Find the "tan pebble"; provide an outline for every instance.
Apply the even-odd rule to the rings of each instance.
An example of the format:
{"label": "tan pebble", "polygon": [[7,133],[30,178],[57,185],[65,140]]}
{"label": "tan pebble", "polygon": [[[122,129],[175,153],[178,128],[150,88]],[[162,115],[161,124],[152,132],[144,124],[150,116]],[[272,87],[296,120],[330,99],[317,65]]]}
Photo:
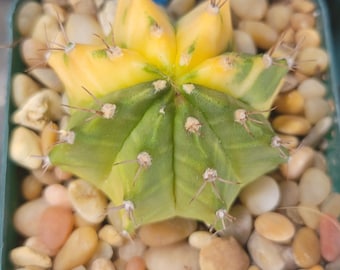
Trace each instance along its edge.
{"label": "tan pebble", "polygon": [[168,13],[172,16],[176,18],[178,18],[180,17],[189,11],[195,6],[196,2],[195,0],[184,0],[186,1],[180,0],[172,0],[168,6],[167,9]]}
{"label": "tan pebble", "polygon": [[304,221],[303,220],[299,213],[299,212],[296,206],[292,207],[289,207],[285,209],[285,215],[293,222],[298,225],[304,225]]}
{"label": "tan pebble", "polygon": [[134,239],[132,240],[134,241],[126,241],[125,244],[118,249],[119,258],[123,259],[123,260],[127,261],[133,257],[136,256],[142,256],[144,252],[146,249],[146,245],[138,238]]}
{"label": "tan pebble", "polygon": [[111,246],[118,247],[123,245],[124,243],[124,239],[114,227],[115,226],[109,225],[105,225],[99,230],[98,235],[100,239],[105,241],[111,245]]}
{"label": "tan pebble", "polygon": [[174,244],[160,247],[152,247],[147,250],[144,255],[145,262],[148,270],[182,270],[186,268],[194,270],[199,270],[198,260],[199,256],[198,250],[185,243],[182,242]]}
{"label": "tan pebble", "polygon": [[315,230],[319,227],[319,225],[321,213],[318,207],[314,205],[307,205],[299,204],[297,207],[299,214],[303,221],[306,226]]}
{"label": "tan pebble", "polygon": [[89,226],[93,228],[93,229],[98,230],[100,227],[101,223],[92,223],[86,220],[80,215],[78,215],[80,214],[76,212],[74,213],[75,221],[75,227],[80,228],[78,227]]}
{"label": "tan pebble", "polygon": [[280,93],[283,93],[296,89],[296,86],[297,88],[299,82],[298,81],[296,77],[293,74],[289,73],[284,77],[284,81],[282,86],[280,90]]}
{"label": "tan pebble", "polygon": [[306,118],[310,123],[315,124],[320,120],[330,114],[331,110],[329,104],[325,99],[316,97],[317,98],[312,98],[306,99],[305,105],[304,112]]}
{"label": "tan pebble", "polygon": [[55,176],[53,172],[54,171],[48,170],[50,169],[46,170],[45,168],[40,168],[38,169],[32,170],[32,174],[33,174],[35,178],[43,184],[49,185],[53,184],[58,183],[58,179]]}
{"label": "tan pebble", "polygon": [[247,32],[239,30],[234,30],[234,35],[235,49],[237,52],[249,54],[254,55],[257,53],[257,49],[253,39],[252,38]]}
{"label": "tan pebble", "polygon": [[320,34],[316,29],[312,28],[304,28],[299,30],[298,30],[295,35],[296,44],[297,43],[301,42],[301,48],[312,47],[319,47],[321,43],[321,39]]}
{"label": "tan pebble", "polygon": [[20,45],[20,50],[21,56],[27,66],[33,68],[40,67],[46,65],[46,58],[45,56],[47,47],[46,44],[38,40],[31,38],[26,38]]}
{"label": "tan pebble", "polygon": [[50,257],[37,251],[25,246],[21,246],[11,250],[10,254],[10,258],[13,263],[18,266],[29,266],[31,265],[40,267],[44,268],[48,268],[52,266],[52,261]]}
{"label": "tan pebble", "polygon": [[51,184],[44,189],[43,196],[48,203],[53,206],[61,206],[67,208],[72,208],[72,206],[68,196],[67,189],[66,187],[60,184]]}
{"label": "tan pebble", "polygon": [[262,270],[260,268],[255,265],[251,265],[248,269],[249,270]]}
{"label": "tan pebble", "polygon": [[268,2],[265,0],[231,0],[230,3],[232,11],[239,17],[243,19],[249,19],[258,20],[262,19],[265,15],[268,8]]}
{"label": "tan pebble", "polygon": [[43,188],[43,186],[41,182],[37,180],[34,176],[30,174],[23,179],[21,186],[21,192],[23,196],[26,200],[30,200],[37,199],[41,195]]}
{"label": "tan pebble", "polygon": [[206,231],[196,231],[190,234],[188,241],[191,246],[195,248],[200,249],[209,244],[212,239],[213,235],[210,233]]}
{"label": "tan pebble", "polygon": [[16,107],[20,107],[24,105],[27,100],[34,94],[38,92],[40,88],[39,84],[34,81],[31,77],[25,74],[21,73],[16,73],[12,78],[12,97],[13,101],[16,106]]}
{"label": "tan pebble", "polygon": [[186,238],[196,229],[197,225],[196,221],[187,219],[179,218],[175,218],[167,220],[147,225],[143,225],[139,230],[138,234],[141,239],[146,245],[151,246],[161,246],[168,245],[173,243],[178,242]]}
{"label": "tan pebble", "polygon": [[50,3],[46,2],[48,3],[43,3],[43,7],[44,13],[49,15],[57,19],[59,22],[64,23],[65,19],[67,15],[65,10],[59,5],[55,3]]}
{"label": "tan pebble", "polygon": [[316,265],[314,266],[313,266],[305,270],[324,270],[324,268],[320,265]]}
{"label": "tan pebble", "polygon": [[73,207],[83,218],[89,222],[94,223],[99,223],[104,220],[106,212],[107,203],[107,199],[105,195],[99,190],[84,180],[79,179],[71,182],[68,186],[68,192],[69,198]]}
{"label": "tan pebble", "polygon": [[61,249],[56,256],[54,262],[54,270],[60,270],[71,269],[76,266],[85,264],[88,262],[95,252],[98,244],[98,238],[96,232],[93,228],[89,227],[82,227],[73,231],[62,248]]}
{"label": "tan pebble", "polygon": [[95,252],[87,264],[87,266],[91,266],[94,261],[100,258],[105,258],[103,259],[111,260],[113,256],[114,252],[112,246],[108,243],[102,240],[99,240],[97,247]]}
{"label": "tan pebble", "polygon": [[126,268],[127,262],[124,260],[119,258],[114,261],[114,265],[116,268],[116,270],[126,270]]}
{"label": "tan pebble", "polygon": [[126,266],[126,270],[146,270],[146,267],[145,262],[143,258],[138,256],[135,256],[128,261]]}
{"label": "tan pebble", "polygon": [[279,206],[281,207],[285,207],[294,206],[298,204],[299,200],[299,190],[298,185],[296,182],[287,180],[289,181],[283,181],[279,183],[279,185],[281,193],[280,203]]}
{"label": "tan pebble", "polygon": [[[103,42],[94,35],[95,34],[99,36],[103,36],[101,28],[98,22],[90,15],[82,14],[71,13],[68,18],[66,24],[65,28],[67,36],[71,42],[83,44],[88,44],[99,45]],[[87,31],[79,31],[79,25],[82,25],[83,29],[87,29]]]}
{"label": "tan pebble", "polygon": [[248,269],[250,260],[247,254],[239,243],[232,237],[225,239],[215,238],[206,246],[201,249],[200,254],[199,261],[201,269],[205,269],[210,270],[214,269],[235,270],[244,270]]}
{"label": "tan pebble", "polygon": [[33,236],[25,239],[24,245],[33,249],[40,253],[45,254],[51,257],[53,257],[55,256],[57,252],[56,250],[52,250],[43,242],[39,236]]}
{"label": "tan pebble", "polygon": [[276,181],[272,177],[266,176],[262,176],[257,179],[253,182],[246,186],[241,192],[239,197],[241,201],[253,215],[258,215],[263,213],[269,211],[273,210],[278,205],[280,198],[280,192],[279,187]]}
{"label": "tan pebble", "polygon": [[326,87],[323,82],[316,78],[307,78],[307,79],[301,82],[297,89],[301,95],[305,97],[305,98],[324,97],[326,93]]}
{"label": "tan pebble", "polygon": [[45,210],[49,206],[44,199],[39,198],[34,200],[27,202],[23,204],[15,210],[13,221],[15,229],[21,234],[28,237],[30,236],[34,236],[38,235],[39,229],[39,220]]}
{"label": "tan pebble", "polygon": [[322,73],[323,72],[328,68],[329,62],[329,58],[327,53],[324,49],[320,48],[309,47],[302,49],[299,53],[296,60],[298,70],[305,75],[310,76],[311,76]]}
{"label": "tan pebble", "polygon": [[21,35],[25,36],[29,36],[32,32],[38,18],[39,18],[43,11],[42,6],[38,3],[34,1],[28,1],[20,5],[20,6],[17,12],[16,19],[16,24],[19,31]]}
{"label": "tan pebble", "polygon": [[41,166],[42,162],[41,158],[39,158],[42,154],[40,143],[40,138],[37,134],[30,130],[24,127],[16,127],[12,132],[10,140],[9,152],[11,159],[17,163],[21,166],[30,170],[39,168]]}
{"label": "tan pebble", "polygon": [[298,91],[294,90],[287,93],[281,94],[278,96],[274,104],[275,107],[276,105],[276,111],[283,114],[299,114],[303,112],[304,108],[304,98]]}
{"label": "tan pebble", "polygon": [[[47,14],[42,14],[37,20],[32,33],[32,38],[39,41],[43,43],[46,43],[46,41],[54,41],[57,34],[60,30],[58,22],[56,18],[52,16]],[[48,29],[48,31],[45,30]]]}
{"label": "tan pebble", "polygon": [[73,175],[70,173],[61,169],[60,167],[56,166],[54,168],[54,173],[56,178],[61,181],[69,180]]}
{"label": "tan pebble", "polygon": [[53,70],[49,68],[36,68],[32,70],[30,70],[29,74],[47,88],[58,92],[62,92],[64,88],[59,78]]}
{"label": "tan pebble", "polygon": [[275,117],[272,123],[273,126],[276,131],[286,134],[291,135],[302,136],[307,134],[311,128],[311,125],[309,121],[308,121],[304,118],[300,116],[290,115],[280,115],[276,117]]}
{"label": "tan pebble", "polygon": [[315,24],[315,18],[312,14],[298,13],[293,13],[291,17],[291,25],[294,30],[297,31],[301,29],[309,28],[313,28]]}
{"label": "tan pebble", "polygon": [[314,230],[306,227],[301,227],[297,232],[294,238],[292,246],[295,260],[296,264],[300,267],[304,267],[306,268],[311,267],[315,265],[319,262],[321,257],[320,252],[320,245],[318,237]]}
{"label": "tan pebble", "polygon": [[266,15],[266,21],[269,25],[275,29],[280,32],[287,28],[290,22],[290,18],[292,14],[292,11],[290,6],[289,5],[281,4],[276,4],[270,6]]}
{"label": "tan pebble", "polygon": [[[303,140],[303,144],[307,146],[314,147],[318,146],[320,142],[324,139],[324,137],[329,131],[333,125],[334,124],[333,120],[334,121],[333,117],[329,116],[326,116],[317,121],[305,138]],[[322,164],[319,164],[320,165],[326,169]],[[318,160],[322,163],[322,160]]]}
{"label": "tan pebble", "polygon": [[327,161],[325,156],[322,152],[318,151],[315,152],[314,162],[312,167],[318,168],[319,169],[325,172],[326,172],[328,168]]}
{"label": "tan pebble", "polygon": [[278,134],[278,135],[281,139],[283,144],[284,144],[285,148],[289,150],[293,150],[297,148],[299,146],[300,142],[299,138],[297,136],[291,135],[282,134]]}
{"label": "tan pebble", "polygon": [[91,270],[116,270],[116,269],[112,261],[108,259],[104,258],[99,258],[92,262],[90,269],[89,267],[88,269]]}
{"label": "tan pebble", "polygon": [[69,0],[70,5],[71,3],[72,8],[75,13],[80,14],[95,15],[96,13],[96,7],[93,0]]}
{"label": "tan pebble", "polygon": [[42,151],[44,156],[47,155],[57,142],[58,138],[58,133],[57,135],[58,127],[55,123],[51,122],[50,122],[43,128],[40,135],[41,137],[41,145]]}
{"label": "tan pebble", "polygon": [[250,211],[244,206],[240,204],[236,204],[230,209],[229,213],[234,219],[235,217],[235,221],[230,222],[226,227],[221,234],[223,237],[230,236],[234,237],[240,244],[245,245],[250,235],[253,228],[253,219]]}
{"label": "tan pebble", "polygon": [[334,193],[330,193],[320,206],[320,210],[324,213],[329,214],[337,218],[338,217],[340,216],[340,194],[338,193],[332,192]]}
{"label": "tan pebble", "polygon": [[297,12],[310,13],[314,11],[315,9],[315,3],[309,0],[292,0],[291,3],[292,8]]}
{"label": "tan pebble", "polygon": [[301,176],[303,172],[313,164],[315,151],[310,147],[304,146],[302,146],[292,152],[289,159],[288,163],[285,163],[280,166],[280,170],[284,177],[289,180],[297,180]]}
{"label": "tan pebble", "polygon": [[326,173],[319,169],[315,168],[308,168],[303,174],[300,180],[299,188],[300,194],[300,201],[302,204],[313,205],[317,205],[323,202],[327,197],[330,194],[332,185],[329,177]]}
{"label": "tan pebble", "polygon": [[259,48],[264,49],[268,49],[273,46],[278,38],[278,33],[272,28],[268,25],[262,22],[256,21],[250,21],[246,20],[239,23],[239,29],[246,32],[251,35],[255,43]]}
{"label": "tan pebble", "polygon": [[269,212],[262,214],[255,219],[254,225],[256,232],[264,237],[269,240],[280,243],[288,243],[293,237],[295,232],[295,228],[293,223],[285,216],[278,213],[272,212]]}

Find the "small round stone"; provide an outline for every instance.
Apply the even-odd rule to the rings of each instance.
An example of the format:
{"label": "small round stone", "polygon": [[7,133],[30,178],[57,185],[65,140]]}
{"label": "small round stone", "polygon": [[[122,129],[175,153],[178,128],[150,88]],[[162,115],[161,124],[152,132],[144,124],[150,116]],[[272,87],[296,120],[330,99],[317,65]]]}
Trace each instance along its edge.
{"label": "small round stone", "polygon": [[269,211],[273,210],[278,205],[280,198],[280,192],[279,187],[276,181],[272,178],[268,176],[262,176],[256,180],[245,187],[241,192],[239,197],[241,201],[248,209],[253,215],[258,215],[263,213]]}
{"label": "small round stone", "polygon": [[307,98],[324,97],[326,93],[326,87],[319,79],[311,77],[306,79],[301,82],[297,89],[302,96],[307,99]]}
{"label": "small round stone", "polygon": [[323,118],[330,114],[331,110],[329,104],[326,100],[322,98],[316,97],[317,98],[312,98],[306,99],[304,109],[304,113],[306,118],[310,123],[314,124],[316,123]]}
{"label": "small round stone", "polygon": [[31,174],[24,178],[22,183],[21,186],[21,192],[23,196],[26,200],[30,200],[37,199],[41,195],[43,188],[43,186],[41,182],[35,177]]}
{"label": "small round stone", "polygon": [[300,116],[292,115],[280,115],[276,117],[275,117],[272,123],[274,129],[279,132],[282,133],[292,135],[302,136],[307,134],[311,128],[311,125],[309,121],[304,118]]}
{"label": "small round stone", "polygon": [[17,108],[23,106],[30,97],[39,91],[40,87],[38,83],[37,83],[29,76],[25,74],[21,73],[16,73],[12,78],[12,90],[11,90],[13,101]]}
{"label": "small round stone", "polygon": [[106,224],[99,230],[98,235],[100,239],[108,243],[112,246],[117,247],[122,246],[124,243],[124,239],[114,227],[114,226],[107,224]]}
{"label": "small round stone", "polygon": [[258,20],[262,19],[265,15],[268,8],[268,4],[267,0],[231,0],[230,3],[232,11],[239,17],[243,19],[247,19]]}
{"label": "small round stone", "polygon": [[50,257],[35,250],[29,247],[25,246],[21,246],[11,250],[10,254],[10,258],[13,263],[14,264],[18,266],[29,266],[33,265],[44,269],[49,268],[52,266],[52,261]]}
{"label": "small round stone", "polygon": [[126,266],[126,270],[145,270],[146,268],[145,262],[143,258],[139,256],[134,256],[136,257],[133,257],[128,261]]}
{"label": "small round stone", "polygon": [[296,61],[299,68],[298,67],[299,71],[300,72],[308,76],[313,76],[320,73],[324,72],[327,68],[329,64],[329,60],[327,52],[323,49],[321,48],[307,47],[302,50],[298,55]]}
{"label": "small round stone", "polygon": [[295,228],[293,223],[285,216],[278,213],[272,212],[269,212],[262,214],[255,219],[254,225],[256,232],[264,237],[269,240],[280,243],[288,243],[293,237],[295,232]]}
{"label": "small round stone", "polygon": [[44,189],[43,196],[47,202],[51,205],[55,206],[59,206],[67,208],[72,208],[72,206],[68,196],[67,189],[66,187],[60,184],[52,184],[50,185],[49,185]]}
{"label": "small round stone", "polygon": [[305,101],[303,96],[298,92],[298,91],[295,90],[279,95],[274,104],[275,107],[276,105],[276,111],[283,114],[297,114],[295,115],[302,113],[304,109],[304,105]]}
{"label": "small round stone", "polygon": [[196,231],[190,234],[188,241],[191,246],[195,248],[200,249],[209,244],[212,239],[213,235],[210,233],[206,231]]}
{"label": "small round stone", "polygon": [[29,36],[32,32],[34,28],[34,26],[38,18],[39,18],[43,11],[42,6],[38,3],[34,1],[27,1],[21,5],[17,12],[16,20],[16,24],[19,31],[23,36]]}
{"label": "small round stone", "polygon": [[213,238],[209,244],[200,250],[199,262],[201,269],[210,269],[239,270],[247,270],[249,266],[250,262],[249,258],[247,254],[240,244],[233,237],[229,237],[224,239],[218,238]]}
{"label": "small round stone", "polygon": [[146,249],[146,245],[138,238],[134,239],[132,240],[134,241],[126,241],[125,244],[118,249],[119,258],[123,259],[123,260],[127,261],[136,256],[142,256]]}
{"label": "small round stone", "polygon": [[139,230],[138,234],[143,243],[149,246],[162,246],[167,245],[178,242],[186,238],[196,229],[197,225],[196,221],[187,219],[179,218],[175,218],[167,220],[151,224],[143,225]]}
{"label": "small round stone", "polygon": [[294,206],[298,204],[299,200],[299,188],[297,183],[293,181],[288,181],[283,181],[279,183],[280,191],[281,195],[279,207],[285,207]]}
{"label": "small round stone", "polygon": [[329,214],[335,217],[339,217],[340,215],[340,194],[335,192],[330,193],[327,197],[323,202],[320,207],[320,210],[324,213]]}
{"label": "small round stone", "polygon": [[305,268],[311,267],[319,262],[321,257],[320,250],[320,245],[318,237],[316,233],[313,229],[305,227],[301,227],[297,232],[294,238],[292,245],[293,253],[295,260],[296,264],[300,267]]}

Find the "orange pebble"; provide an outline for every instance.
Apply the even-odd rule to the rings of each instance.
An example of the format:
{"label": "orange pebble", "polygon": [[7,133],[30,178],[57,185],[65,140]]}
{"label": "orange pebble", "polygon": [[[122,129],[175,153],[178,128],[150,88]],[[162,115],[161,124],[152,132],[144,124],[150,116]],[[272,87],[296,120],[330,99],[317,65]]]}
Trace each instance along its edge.
{"label": "orange pebble", "polygon": [[145,262],[143,258],[138,256],[134,256],[136,257],[133,257],[128,261],[126,266],[126,270],[145,270],[146,268]]}

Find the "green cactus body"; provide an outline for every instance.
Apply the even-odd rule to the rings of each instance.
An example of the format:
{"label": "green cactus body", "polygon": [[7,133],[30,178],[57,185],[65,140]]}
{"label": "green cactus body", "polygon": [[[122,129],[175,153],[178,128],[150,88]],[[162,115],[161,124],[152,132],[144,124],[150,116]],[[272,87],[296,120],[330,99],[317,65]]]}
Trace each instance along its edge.
{"label": "green cactus body", "polygon": [[[119,211],[123,229],[132,232],[137,226],[178,216],[201,220],[219,229],[223,228],[224,219],[233,202],[243,187],[285,161],[285,154],[266,117],[288,67],[282,63],[275,65],[267,65],[262,56],[249,56],[225,51],[231,44],[231,28],[229,6],[223,1],[207,1],[180,20],[175,31],[161,9],[150,0],[119,1],[113,35],[115,44],[101,46],[70,44],[65,47],[65,51],[51,50],[48,62],[64,82],[72,111],[67,130],[60,132],[60,142],[49,153],[51,163],[73,173],[104,191]],[[199,29],[191,33],[184,34],[191,26],[193,20]],[[210,48],[211,43],[219,45]]]}

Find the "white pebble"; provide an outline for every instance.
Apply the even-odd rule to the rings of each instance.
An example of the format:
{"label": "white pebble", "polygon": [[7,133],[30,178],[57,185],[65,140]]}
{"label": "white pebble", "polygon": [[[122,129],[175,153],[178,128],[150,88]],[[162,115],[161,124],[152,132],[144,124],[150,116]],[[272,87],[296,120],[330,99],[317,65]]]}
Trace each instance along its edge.
{"label": "white pebble", "polygon": [[239,30],[234,30],[234,35],[235,49],[237,52],[249,54],[254,55],[257,53],[257,49],[253,39],[252,38],[247,32]]}
{"label": "white pebble", "polygon": [[329,116],[325,116],[327,117],[322,118],[316,122],[307,135],[303,140],[303,145],[313,147],[317,146],[324,137],[328,132],[332,126],[333,124],[333,118]]}
{"label": "white pebble", "polygon": [[24,36],[29,36],[32,32],[35,24],[37,20],[43,12],[42,8],[40,4],[34,1],[27,1],[21,5],[17,13],[16,17],[16,21],[19,32]]}
{"label": "white pebble", "polygon": [[188,241],[191,246],[195,248],[200,249],[205,246],[209,244],[213,236],[212,234],[206,231],[196,231],[190,234]]}
{"label": "white pebble", "polygon": [[304,113],[305,111],[305,116],[310,123],[314,124],[320,120],[330,114],[330,107],[328,103],[325,99],[321,98],[310,98],[305,100],[305,106]]}
{"label": "white pebble", "polygon": [[340,215],[340,194],[338,193],[332,192],[334,193],[329,194],[325,200],[323,202],[320,207],[320,210],[324,213],[333,215],[335,217],[339,217]]}
{"label": "white pebble", "polygon": [[61,81],[54,71],[50,68],[36,68],[30,71],[30,75],[33,77],[48,89],[52,89],[58,92],[62,92],[64,88],[62,83],[61,82]]}
{"label": "white pebble", "polygon": [[268,176],[263,176],[248,185],[241,191],[240,196],[241,201],[248,209],[253,215],[258,215],[265,212],[273,210],[278,204],[280,199],[280,190],[278,185],[276,181],[272,178]]}
{"label": "white pebble", "polygon": [[263,18],[265,15],[268,8],[268,4],[267,0],[231,0],[230,3],[232,11],[239,17],[243,19],[259,20]]}
{"label": "white pebble", "polygon": [[124,239],[116,229],[112,225],[106,224],[99,230],[98,235],[100,239],[106,242],[112,246],[117,247],[122,246],[124,243]]}
{"label": "white pebble", "polygon": [[31,265],[40,267],[44,268],[48,268],[52,266],[52,261],[50,257],[37,251],[25,246],[21,246],[11,250],[10,254],[10,258],[12,262],[16,265],[21,266],[29,266]]}
{"label": "white pebble", "polygon": [[123,246],[119,247],[118,251],[119,257],[120,258],[126,261],[127,261],[133,257],[136,256],[142,256],[145,250],[146,250],[146,246],[145,245],[140,239],[136,238],[131,241],[127,241]]}
{"label": "white pebble", "polygon": [[326,91],[326,86],[319,80],[316,78],[311,77],[306,79],[301,82],[297,89],[300,93],[300,94],[306,98],[323,97],[325,96],[327,89]]}
{"label": "white pebble", "polygon": [[[58,22],[56,18],[52,16],[47,14],[42,14],[37,20],[32,33],[32,38],[45,44],[48,42],[54,41],[57,35],[60,30]],[[48,31],[45,30],[48,29]]]}
{"label": "white pebble", "polygon": [[40,86],[33,80],[27,75],[22,73],[18,73],[13,76],[12,81],[12,95],[13,101],[16,106],[16,107],[20,107],[24,105],[25,103],[30,97],[31,96],[39,91]]}

